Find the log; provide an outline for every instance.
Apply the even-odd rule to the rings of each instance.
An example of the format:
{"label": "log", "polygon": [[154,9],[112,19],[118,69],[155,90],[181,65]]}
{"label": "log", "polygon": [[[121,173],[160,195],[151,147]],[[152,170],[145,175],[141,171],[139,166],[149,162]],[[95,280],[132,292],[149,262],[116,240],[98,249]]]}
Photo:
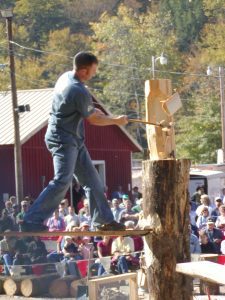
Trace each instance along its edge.
{"label": "log", "polygon": [[20,290],[20,286],[21,280],[19,279],[12,278],[8,277],[4,282],[3,284],[3,288],[6,295],[10,296],[19,295],[21,294]]}
{"label": "log", "polygon": [[190,300],[192,293],[192,284],[190,279],[182,275],[176,273],[176,263],[183,262],[190,260],[190,256],[189,231],[188,227],[189,223],[189,200],[187,195],[187,191],[189,176],[190,161],[185,159],[179,160],[165,160],[143,161],[143,201],[144,220],[142,224],[143,228],[149,227],[154,229],[154,233],[144,237],[145,241],[144,245],[146,261],[148,286],[151,300],[160,300],[164,299],[177,300]]}
{"label": "log", "polygon": [[215,263],[207,261],[203,261],[199,262],[195,262],[181,263],[177,264],[176,269],[176,271],[193,277],[195,278],[199,278],[205,281],[218,284],[225,285],[225,267],[222,265]]}
{"label": "log", "polygon": [[57,274],[47,274],[45,275],[37,276],[29,278],[23,279],[21,282],[20,290],[21,288],[21,294],[26,297],[36,296],[40,296],[48,292],[48,289],[50,284],[54,279],[59,278],[59,275]]}
{"label": "log", "polygon": [[51,296],[55,298],[61,298],[68,297],[70,294],[70,289],[71,281],[72,283],[75,279],[75,276],[67,275],[69,276],[62,277],[64,278],[60,278],[53,280],[50,284],[49,289],[48,291]]}
{"label": "log", "polygon": [[87,285],[87,280],[83,279],[75,279],[77,280],[73,280],[70,285],[70,296],[75,298],[76,300],[78,290],[78,286],[83,286]]}

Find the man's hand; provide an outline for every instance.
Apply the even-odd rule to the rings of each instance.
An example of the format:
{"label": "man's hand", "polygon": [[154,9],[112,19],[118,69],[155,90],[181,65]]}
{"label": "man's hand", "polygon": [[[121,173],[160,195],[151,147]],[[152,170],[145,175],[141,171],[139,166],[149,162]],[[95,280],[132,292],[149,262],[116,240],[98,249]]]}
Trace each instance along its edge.
{"label": "man's hand", "polygon": [[128,117],[126,115],[122,115],[120,116],[119,116],[115,118],[116,124],[117,125],[124,125],[128,124]]}

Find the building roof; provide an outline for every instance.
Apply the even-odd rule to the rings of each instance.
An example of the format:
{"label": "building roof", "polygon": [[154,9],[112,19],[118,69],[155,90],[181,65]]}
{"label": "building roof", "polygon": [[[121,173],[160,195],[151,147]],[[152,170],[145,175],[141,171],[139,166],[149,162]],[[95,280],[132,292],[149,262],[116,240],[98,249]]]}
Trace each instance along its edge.
{"label": "building roof", "polygon": [[[20,114],[20,138],[22,145],[31,137],[38,132],[42,128],[47,125],[52,101],[52,87],[47,89],[21,90],[17,90],[18,105],[30,105],[30,112],[25,112]],[[14,144],[14,135],[13,120],[12,107],[11,92],[0,92],[0,103],[1,107],[0,112],[0,145]],[[128,132],[122,125],[120,128],[123,132],[134,145],[141,151],[143,151],[142,147],[138,143]],[[103,105],[100,101],[94,98],[107,114],[111,114]]]}

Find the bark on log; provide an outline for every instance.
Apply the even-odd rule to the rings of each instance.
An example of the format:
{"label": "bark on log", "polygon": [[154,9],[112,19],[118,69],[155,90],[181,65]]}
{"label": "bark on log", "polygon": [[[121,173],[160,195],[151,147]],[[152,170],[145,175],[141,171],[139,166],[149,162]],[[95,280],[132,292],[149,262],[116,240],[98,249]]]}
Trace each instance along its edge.
{"label": "bark on log", "polygon": [[51,282],[55,279],[59,277],[59,275],[57,274],[45,274],[47,275],[42,275],[37,277],[33,277],[24,279],[21,281],[21,285],[20,290],[21,288],[21,294],[26,297],[36,296],[40,296],[48,292],[48,289]]}
{"label": "bark on log", "polygon": [[147,161],[143,161],[143,177],[144,221],[143,225],[154,228],[154,232],[145,237],[145,250],[148,284],[151,300],[162,300],[166,299],[175,300],[189,300],[192,294],[192,290],[191,279],[184,275],[176,273],[176,264],[190,260],[190,254],[189,233],[188,229],[189,221],[189,201],[187,191],[189,176],[190,160],[169,160]]}
{"label": "bark on log", "polygon": [[20,284],[21,280],[19,279],[14,279],[9,277],[9,278],[6,279],[3,284],[3,288],[5,292],[5,294],[9,296],[20,295],[21,291],[20,293]]}
{"label": "bark on log", "polygon": [[75,276],[67,275],[69,276],[62,277],[64,278],[59,278],[52,281],[49,287],[49,293],[52,297],[57,298],[61,298],[68,297],[70,293],[70,288],[71,282],[73,282],[75,278]]}
{"label": "bark on log", "polygon": [[78,286],[83,286],[87,285],[87,280],[83,279],[79,279],[77,280],[73,280],[70,285],[70,295],[71,297],[75,297],[75,300],[77,296]]}

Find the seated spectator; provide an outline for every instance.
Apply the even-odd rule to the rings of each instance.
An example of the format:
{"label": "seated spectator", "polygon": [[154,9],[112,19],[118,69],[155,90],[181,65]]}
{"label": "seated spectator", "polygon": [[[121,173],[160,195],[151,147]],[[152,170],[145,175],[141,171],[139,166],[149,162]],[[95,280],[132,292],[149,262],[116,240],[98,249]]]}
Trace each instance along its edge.
{"label": "seated spectator", "polygon": [[113,191],[111,198],[114,199],[115,198],[119,200],[122,200],[122,198],[125,193],[124,194],[123,189],[121,185],[119,185],[115,191]]}
{"label": "seated spectator", "polygon": [[132,238],[128,237],[124,237],[120,236],[115,239],[112,243],[112,251],[111,251],[113,256],[112,261],[112,270],[118,272],[119,274],[126,273],[127,273],[129,269],[132,265],[133,260],[134,262],[134,257],[132,254],[134,251],[134,243]]}
{"label": "seated spectator", "polygon": [[64,198],[66,199],[64,199],[61,201],[59,207],[60,205],[60,212],[64,217],[68,215],[69,211],[69,209],[68,211],[69,203],[68,199]]}
{"label": "seated spectator", "polygon": [[63,250],[62,249],[65,258],[66,266],[66,270],[65,275],[70,275],[77,276],[79,279],[79,273],[77,265],[75,261],[78,260],[82,260],[83,258],[81,254],[79,253],[78,248],[73,241],[72,237],[68,236],[65,236],[65,241],[64,245]]}
{"label": "seated spectator", "polygon": [[[133,239],[134,243],[134,248],[135,252],[138,252],[143,250],[143,246],[144,246],[143,242],[143,238],[140,236],[132,236],[131,238]],[[125,225],[127,231],[128,230],[134,230],[135,228],[135,223],[132,221],[126,221],[124,225]],[[139,257],[139,254],[136,254],[138,255],[134,255],[137,257]]]}
{"label": "seated spectator", "polygon": [[[57,250],[55,251],[53,251],[47,255],[47,258],[49,262],[59,262],[63,260],[64,259],[63,250],[64,245],[65,241],[65,240],[64,236],[60,236],[57,241]],[[80,229],[79,228],[74,226],[73,222],[72,222],[68,225],[67,226],[65,231],[80,231]],[[75,236],[73,239],[74,242],[77,247],[81,244],[82,240],[79,236]]]}
{"label": "seated spectator", "polygon": [[119,205],[120,208],[124,209],[125,208],[125,204],[126,200],[129,200],[129,196],[126,194],[125,193],[122,197],[122,201]]}
{"label": "seated spectator", "polygon": [[[0,241],[0,255],[4,265],[4,274],[6,275],[10,275],[11,267],[13,264],[13,262],[15,254],[15,249],[16,239],[17,238],[4,236],[3,240]],[[11,230],[7,230],[4,232],[8,232]]]}
{"label": "seated spectator", "polygon": [[14,226],[13,219],[9,216],[8,215],[8,211],[5,209],[3,209],[1,214],[0,221],[0,232],[5,232],[7,230],[13,231],[14,230]]}
{"label": "seated spectator", "polygon": [[93,258],[94,250],[94,246],[92,242],[91,241],[91,237],[85,236],[82,238],[82,242],[80,246],[79,247],[79,251],[81,255],[83,258],[84,259],[91,259]]}
{"label": "seated spectator", "polygon": [[136,185],[132,190],[132,203],[135,204],[137,200],[141,199],[142,197],[142,195],[139,191],[139,189]]}
{"label": "seated spectator", "polygon": [[86,231],[90,231],[90,227],[89,222],[85,221],[81,223],[80,226],[80,231],[83,231],[81,232]]}
{"label": "seated spectator", "polygon": [[213,210],[210,204],[210,200],[208,195],[204,194],[200,196],[201,205],[196,209],[196,213],[198,217],[201,213],[203,207],[207,206],[209,211],[209,216],[211,216],[212,210]]}
{"label": "seated spectator", "polygon": [[71,236],[65,236],[65,241],[62,252],[63,252],[65,258],[72,259],[76,260],[83,259],[83,258],[79,251],[78,252],[78,248],[74,242]]}
{"label": "seated spectator", "polygon": [[124,201],[125,209],[121,211],[120,216],[120,222],[124,224],[127,221],[134,221],[136,226],[138,219],[138,215],[134,212],[132,210],[132,202],[128,199],[127,199]]}
{"label": "seated spectator", "polygon": [[12,209],[13,207],[13,212],[11,216],[11,218],[13,221],[14,229],[15,231],[19,231],[19,224],[17,224],[17,216],[19,213],[19,206],[17,204],[13,204]]}
{"label": "seated spectator", "polygon": [[200,254],[201,252],[201,248],[200,246],[198,237],[192,233],[191,226],[189,226],[190,236],[190,253],[195,254]]}
{"label": "seated spectator", "polygon": [[196,225],[200,231],[201,228],[202,229],[207,226],[207,221],[209,217],[209,211],[207,206],[202,206],[201,209],[202,209],[200,215],[199,214],[197,221],[196,220]]}
{"label": "seated spectator", "polygon": [[195,203],[196,203],[196,204],[198,207],[201,203],[200,198],[202,197],[200,196],[204,194],[204,188],[203,186],[199,186],[196,188],[196,192],[191,196],[191,201]]}
{"label": "seated spectator", "polygon": [[48,253],[45,245],[43,241],[41,241],[40,237],[33,237],[32,241],[29,243],[28,247],[27,252],[32,263],[32,264],[45,263],[47,262],[47,255]]}
{"label": "seated spectator", "polygon": [[220,229],[215,228],[215,224],[213,220],[214,219],[209,218],[207,222],[207,228],[202,231],[207,234],[208,237],[210,242],[212,242],[215,248],[217,254],[218,253],[219,255],[220,251],[220,245],[223,238],[223,235]]}
{"label": "seated spectator", "polygon": [[16,218],[16,222],[18,225],[21,232],[21,225],[23,224],[24,220],[25,213],[28,211],[29,207],[29,203],[25,200],[24,199],[21,203],[21,210],[18,214]]}
{"label": "seated spectator", "polygon": [[48,219],[47,224],[48,227],[50,232],[57,231],[64,231],[66,226],[65,225],[64,219],[59,216],[59,212],[57,208],[54,213],[52,217]]}
{"label": "seated spectator", "polygon": [[119,200],[115,198],[113,199],[112,200],[112,206],[111,210],[114,217],[114,220],[118,222],[119,222],[120,216],[120,214],[123,209],[124,208],[120,208],[119,205]]}
{"label": "seated spectator", "polygon": [[84,205],[84,206],[81,210],[80,208],[79,215],[80,223],[87,222],[88,222],[91,227],[91,218],[89,205],[89,201],[88,199],[84,199],[83,203]]}
{"label": "seated spectator", "polygon": [[[103,236],[103,240],[98,242],[97,246],[97,250],[98,256],[101,260],[102,257],[106,257],[111,255],[112,240],[111,237],[107,236]],[[105,270],[103,266],[100,261],[100,263],[98,269],[98,276],[100,276],[105,273]]]}
{"label": "seated spectator", "polygon": [[10,203],[11,201],[12,207],[14,205],[18,205],[17,200],[15,196],[11,196],[9,199]]}
{"label": "seated spectator", "polygon": [[225,222],[225,205],[221,205],[219,208],[220,215],[218,216],[216,220],[215,225],[217,228],[220,228],[222,223],[224,224]]}
{"label": "seated spectator", "polygon": [[222,204],[222,200],[221,197],[216,197],[215,200],[215,206],[216,206],[212,211],[211,216],[213,219],[215,223],[217,219],[217,218],[220,214],[220,210],[219,209]]}
{"label": "seated spectator", "polygon": [[73,226],[79,227],[80,223],[80,221],[78,215],[76,214],[75,213],[74,207],[70,206],[68,208],[68,215],[64,217],[64,219],[66,226],[72,222],[73,222]]}
{"label": "seated spectator", "polygon": [[7,212],[9,217],[10,216],[11,216],[13,212],[12,206],[12,202],[9,200],[5,202],[5,209]]}
{"label": "seated spectator", "polygon": [[130,209],[135,213],[140,213],[143,209],[143,199],[141,198],[142,199],[137,199],[135,203],[137,204],[131,208],[133,209]]}
{"label": "seated spectator", "polygon": [[85,199],[85,191],[78,181],[75,178],[73,181],[73,187],[72,191],[73,195],[73,206],[75,209],[75,213],[78,214],[79,210],[83,207],[82,200],[84,197]]}
{"label": "seated spectator", "polygon": [[209,241],[208,235],[206,233],[202,232],[201,231],[199,237],[200,241],[201,253],[210,254],[217,254],[217,251],[214,245],[211,241]]}
{"label": "seated spectator", "polygon": [[197,218],[196,209],[197,208],[193,209],[192,204],[192,202],[189,202],[189,211],[190,223],[194,226],[196,226],[196,220]]}

